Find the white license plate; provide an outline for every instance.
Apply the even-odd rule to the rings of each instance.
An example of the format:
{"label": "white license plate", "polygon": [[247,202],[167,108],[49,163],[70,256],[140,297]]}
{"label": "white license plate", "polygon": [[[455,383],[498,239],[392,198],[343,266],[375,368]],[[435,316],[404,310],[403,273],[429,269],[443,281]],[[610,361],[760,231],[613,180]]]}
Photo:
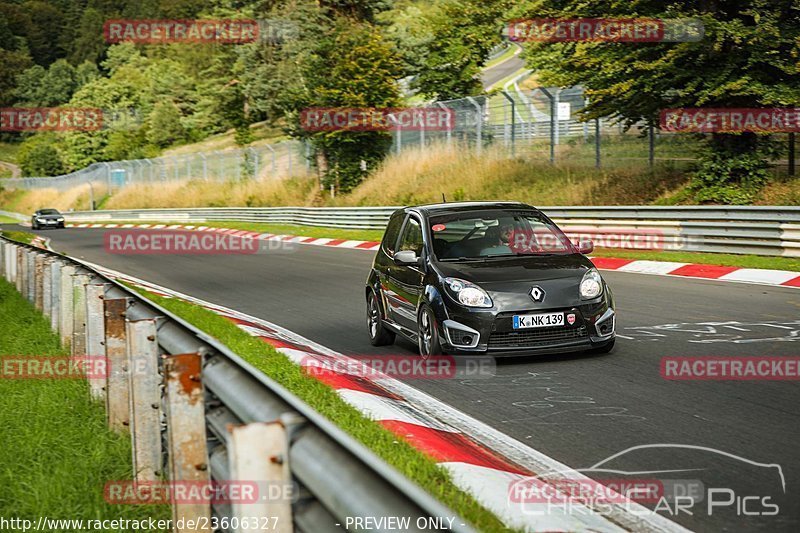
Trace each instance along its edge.
{"label": "white license plate", "polygon": [[565,326],[565,315],[562,311],[558,313],[530,314],[531,315],[517,315],[513,316],[513,328],[515,329],[538,328],[542,327]]}

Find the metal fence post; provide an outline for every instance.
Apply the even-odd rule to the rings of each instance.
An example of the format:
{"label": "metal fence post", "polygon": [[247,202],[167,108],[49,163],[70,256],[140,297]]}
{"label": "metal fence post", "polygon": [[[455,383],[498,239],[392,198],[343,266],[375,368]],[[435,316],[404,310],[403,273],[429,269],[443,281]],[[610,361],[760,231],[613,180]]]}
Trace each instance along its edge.
{"label": "metal fence post", "polygon": [[85,274],[74,274],[72,277],[72,289],[73,295],[72,302],[73,306],[72,311],[73,326],[72,331],[72,340],[71,347],[73,356],[83,356],[87,355],[86,346],[86,291],[85,287],[89,282],[89,276]]}
{"label": "metal fence post", "polygon": [[126,321],[126,311],[131,302],[129,298],[103,299],[104,315],[105,353],[107,364],[107,375],[105,388],[108,426],[111,430],[124,431],[130,424],[128,351]]}
{"label": "metal fence post", "polygon": [[155,481],[161,474],[160,396],[159,383],[157,333],[156,322],[153,318],[127,322],[128,364],[130,375],[130,420],[132,444],[133,472],[136,481]]}
{"label": "metal fence post", "polygon": [[[263,490],[268,491],[269,485],[276,484],[282,487],[291,482],[289,464],[288,441],[286,429],[279,421],[272,423],[255,423],[231,428],[230,439],[228,446],[230,480],[258,480],[267,485]],[[232,507],[234,517],[238,517],[241,522],[250,523],[253,518],[268,517],[274,519],[273,530],[283,533],[291,533],[293,529],[291,502],[284,498],[273,499],[267,498],[255,503],[234,503]]]}
{"label": "metal fence post", "polygon": [[511,133],[510,137],[511,141],[511,151],[512,157],[516,157],[516,104],[514,99],[505,91],[501,91],[501,94],[508,100],[511,105]]}
{"label": "metal fence post", "polygon": [[476,123],[476,153],[480,155],[482,148],[482,125],[483,119],[482,112],[482,108],[478,102],[472,97],[467,97],[467,100],[473,105],[475,109]]}
{"label": "metal fence post", "polygon": [[556,121],[557,115],[557,105],[554,96],[545,88],[538,88],[548,99],[550,104],[550,148],[549,146],[550,156],[549,154],[551,164],[555,162],[555,145],[557,141],[556,137],[557,133]]}
{"label": "metal fence post", "polygon": [[600,117],[595,120],[595,168],[601,168],[601,137],[600,139],[601,132]]}
{"label": "metal fence post", "polygon": [[[198,353],[167,356],[164,360],[164,386],[166,394],[165,409],[166,418],[169,465],[169,478],[171,482],[185,482],[197,483],[210,481],[208,452],[206,445],[206,434],[204,392],[201,378],[202,356]],[[195,502],[177,502],[173,504],[173,518],[177,524],[180,519],[193,520],[195,524],[200,517],[210,517],[210,501],[197,501]],[[195,531],[188,528],[180,528],[175,531]]]}
{"label": "metal fence post", "polygon": [[49,320],[51,319],[52,309],[52,265],[55,261],[52,257],[48,257],[44,260],[42,272],[42,294],[41,309],[44,315]]}
{"label": "metal fence post", "polygon": [[110,285],[101,283],[90,283],[85,286],[85,300],[86,330],[85,337],[86,355],[91,358],[103,358],[105,362],[105,371],[101,377],[94,376],[89,378],[90,392],[93,399],[103,400],[109,367],[105,352],[104,313],[104,293]]}
{"label": "metal fence post", "polygon": [[[454,110],[453,113],[454,119],[452,123],[447,126],[453,126],[446,129],[446,140],[448,145],[452,145],[452,130],[455,126],[455,121],[456,123],[455,117],[457,117]],[[437,104],[441,109],[446,110],[448,109],[443,103],[439,102]]]}

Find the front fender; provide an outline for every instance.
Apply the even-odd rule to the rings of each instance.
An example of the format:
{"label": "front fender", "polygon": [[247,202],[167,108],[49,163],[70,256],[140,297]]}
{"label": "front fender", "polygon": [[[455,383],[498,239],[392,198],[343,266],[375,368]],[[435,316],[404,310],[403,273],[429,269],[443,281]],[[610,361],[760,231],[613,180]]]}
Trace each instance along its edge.
{"label": "front fender", "polygon": [[437,320],[440,323],[449,318],[448,317],[444,301],[444,297],[440,291],[434,286],[430,284],[427,284],[424,291],[417,308],[417,315],[423,305],[427,305],[432,309]]}

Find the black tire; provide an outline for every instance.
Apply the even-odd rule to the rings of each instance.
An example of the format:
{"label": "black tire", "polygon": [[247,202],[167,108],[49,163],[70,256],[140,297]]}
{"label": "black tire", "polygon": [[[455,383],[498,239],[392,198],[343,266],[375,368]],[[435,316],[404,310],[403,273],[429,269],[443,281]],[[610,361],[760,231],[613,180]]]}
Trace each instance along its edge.
{"label": "black tire", "polygon": [[613,349],[614,348],[616,339],[612,339],[609,343],[601,347],[593,349],[592,352],[594,353],[601,354],[605,354],[610,353]]}
{"label": "black tire", "polygon": [[419,314],[417,322],[418,328],[418,344],[420,355],[426,359],[431,356],[442,355],[442,350],[436,318],[432,310],[427,306],[423,306]]}
{"label": "black tire", "polygon": [[32,229],[35,230],[39,230],[39,226],[38,225],[34,223],[33,225],[32,223]]}
{"label": "black tire", "polygon": [[394,344],[396,334],[386,328],[381,319],[381,314],[380,305],[374,293],[370,291],[367,297],[367,326],[370,337],[370,341],[373,346],[382,346]]}

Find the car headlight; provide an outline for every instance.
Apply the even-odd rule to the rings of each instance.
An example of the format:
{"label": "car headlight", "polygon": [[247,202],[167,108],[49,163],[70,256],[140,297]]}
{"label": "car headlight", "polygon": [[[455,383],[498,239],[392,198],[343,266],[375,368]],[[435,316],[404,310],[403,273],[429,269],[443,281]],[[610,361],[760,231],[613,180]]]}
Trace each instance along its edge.
{"label": "car headlight", "polygon": [[63,222],[64,220],[64,218],[62,217],[58,217],[57,220],[59,222]]}
{"label": "car headlight", "polygon": [[480,287],[468,281],[455,278],[445,278],[445,285],[454,299],[463,305],[469,307],[493,307],[492,301],[488,294]]}
{"label": "car headlight", "polygon": [[580,284],[580,297],[583,299],[594,299],[601,295],[603,291],[603,281],[598,271],[594,269],[589,269],[584,275]]}
{"label": "car headlight", "polygon": [[38,222],[42,222],[46,219],[39,217],[37,217],[36,220]]}

